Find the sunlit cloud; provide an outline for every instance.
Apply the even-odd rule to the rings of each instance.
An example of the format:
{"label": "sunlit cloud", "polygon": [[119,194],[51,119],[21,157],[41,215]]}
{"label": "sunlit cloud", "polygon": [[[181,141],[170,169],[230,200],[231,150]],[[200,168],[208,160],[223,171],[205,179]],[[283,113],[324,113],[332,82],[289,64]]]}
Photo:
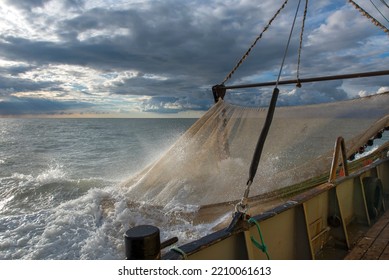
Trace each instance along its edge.
{"label": "sunlit cloud", "polygon": [[[174,114],[196,111],[200,114],[214,104],[210,87],[222,81],[284,1],[214,0],[207,1],[197,0],[184,1],[176,0],[157,1],[147,0],[81,0],[73,1],[51,0],[17,1],[7,0],[0,2],[0,92],[1,101],[0,115],[47,114],[100,114],[104,115],[146,113]],[[389,64],[389,41],[386,35],[346,2],[310,1],[304,37],[301,61],[301,76],[316,76],[382,70]],[[277,76],[295,6],[290,0],[283,12],[273,23],[248,58],[228,83],[233,84],[273,81]],[[309,104],[338,100],[382,92],[389,87],[388,80],[382,77],[367,80],[341,81],[312,85],[305,85],[300,89],[282,86],[279,105]],[[246,91],[231,91],[226,98],[230,102],[247,106],[265,106],[269,103],[271,88]],[[281,79],[296,78],[298,38],[302,15],[300,10],[296,27]],[[366,1],[356,1],[376,17],[381,17]],[[388,9],[377,3],[384,13],[388,14]]]}

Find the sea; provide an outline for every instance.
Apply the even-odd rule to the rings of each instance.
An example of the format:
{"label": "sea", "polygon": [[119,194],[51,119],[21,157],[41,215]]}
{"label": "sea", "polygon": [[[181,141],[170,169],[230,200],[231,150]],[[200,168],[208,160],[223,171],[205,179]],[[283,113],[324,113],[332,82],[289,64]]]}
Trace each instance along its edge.
{"label": "sea", "polygon": [[[34,119],[0,118],[0,260],[20,259],[37,260],[55,259],[66,260],[76,260],[80,259],[93,260],[125,259],[124,234],[131,227],[144,224],[159,226],[162,241],[178,236],[177,246],[197,239],[211,232],[225,217],[210,222],[194,223],[191,214],[198,209],[180,209],[179,205],[163,209],[140,203],[128,204],[129,198],[125,183],[164,155],[177,140],[197,120],[184,118],[176,119],[71,119],[62,118]],[[389,141],[388,132],[379,141],[375,141],[374,150],[379,142]]]}
{"label": "sea", "polygon": [[128,228],[141,224],[162,224],[161,239],[177,236],[181,242],[199,237],[205,225],[196,226],[185,220],[169,223],[169,228],[163,228],[166,216],[161,210],[143,209],[139,205],[132,208],[127,204],[127,199],[123,183],[163,155],[174,143],[196,120],[183,118],[177,119],[27,119],[16,119],[2,118],[0,122],[0,259],[124,259],[125,255],[123,235]]}

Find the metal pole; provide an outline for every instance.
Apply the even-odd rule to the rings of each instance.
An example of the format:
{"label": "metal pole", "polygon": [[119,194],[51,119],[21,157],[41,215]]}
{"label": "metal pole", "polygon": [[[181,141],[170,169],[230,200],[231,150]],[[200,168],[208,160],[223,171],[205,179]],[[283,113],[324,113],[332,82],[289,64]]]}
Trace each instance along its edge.
{"label": "metal pole", "polygon": [[[309,78],[297,79],[280,81],[279,80],[278,85],[294,84],[301,83],[306,83],[324,81],[347,79],[359,78],[368,77],[378,76],[389,75],[389,70],[381,70],[383,71],[367,72],[348,74],[338,75],[326,76]],[[273,86],[277,84],[276,80],[271,82],[257,83],[252,84],[234,85],[230,86],[226,86],[223,88],[227,89],[231,89],[250,88],[256,87]]]}

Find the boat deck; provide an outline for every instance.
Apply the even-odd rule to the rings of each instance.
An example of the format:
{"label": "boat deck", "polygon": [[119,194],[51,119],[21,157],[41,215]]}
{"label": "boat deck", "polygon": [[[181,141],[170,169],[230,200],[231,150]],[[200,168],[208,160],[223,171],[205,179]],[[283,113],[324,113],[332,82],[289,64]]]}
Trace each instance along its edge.
{"label": "boat deck", "polygon": [[353,249],[346,255],[345,260],[389,260],[389,211],[386,211],[370,229],[366,233],[357,243]]}

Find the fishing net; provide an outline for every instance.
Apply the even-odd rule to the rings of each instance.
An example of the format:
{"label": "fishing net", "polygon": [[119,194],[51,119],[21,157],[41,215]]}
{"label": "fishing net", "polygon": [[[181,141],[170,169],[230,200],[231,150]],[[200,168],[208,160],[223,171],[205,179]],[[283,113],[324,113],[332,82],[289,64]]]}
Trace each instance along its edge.
{"label": "fishing net", "polygon": [[[236,106],[220,100],[184,134],[177,141],[161,158],[124,184],[128,188],[130,201],[144,201],[149,204],[165,206],[169,204],[192,205],[200,206],[238,200],[242,197],[248,176],[248,172],[255,146],[266,117],[267,109],[261,108],[257,109]],[[377,95],[345,101],[314,105],[287,107],[278,107],[275,112],[273,122],[266,141],[257,173],[251,188],[250,196],[255,197],[294,185],[319,175],[329,173],[335,140],[341,135],[345,140],[348,157],[354,153],[370,139],[374,138],[378,133],[389,126],[389,92]]]}

